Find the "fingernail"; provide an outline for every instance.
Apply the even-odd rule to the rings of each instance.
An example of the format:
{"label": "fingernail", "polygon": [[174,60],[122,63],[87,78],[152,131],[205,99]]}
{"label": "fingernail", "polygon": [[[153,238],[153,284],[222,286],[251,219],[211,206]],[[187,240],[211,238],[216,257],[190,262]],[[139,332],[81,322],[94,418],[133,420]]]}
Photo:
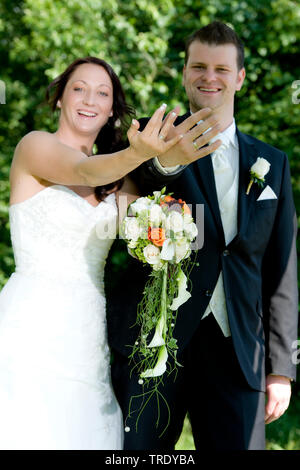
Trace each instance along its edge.
{"label": "fingernail", "polygon": [[136,119],[132,119],[132,124],[135,125],[137,124],[137,120]]}
{"label": "fingernail", "polygon": [[161,109],[165,109],[167,106],[168,105],[164,103],[161,105]]}
{"label": "fingernail", "polygon": [[178,115],[173,111],[171,114],[172,117],[174,117]]}

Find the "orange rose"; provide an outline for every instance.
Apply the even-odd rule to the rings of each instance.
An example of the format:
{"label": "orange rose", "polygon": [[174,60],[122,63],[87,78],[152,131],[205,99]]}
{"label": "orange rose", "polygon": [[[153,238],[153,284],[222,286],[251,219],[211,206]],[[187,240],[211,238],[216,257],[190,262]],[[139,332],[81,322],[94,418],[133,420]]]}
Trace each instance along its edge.
{"label": "orange rose", "polygon": [[175,201],[175,197],[174,199],[172,196],[167,195],[163,198],[165,199],[161,202],[165,203],[163,202],[168,202]]}
{"label": "orange rose", "polygon": [[[172,197],[167,195],[168,196],[165,196],[163,200],[160,201],[160,205],[163,206],[168,206],[171,210],[173,205],[180,205],[183,210],[184,213],[187,214],[191,214],[191,211],[186,202],[181,199],[176,200],[176,199]],[[179,209],[178,207],[177,211]]]}
{"label": "orange rose", "polygon": [[161,199],[159,204],[161,205],[159,206],[171,206],[169,205],[173,203],[173,201],[177,201],[172,197],[167,195],[168,196],[166,196],[162,199]]}
{"label": "orange rose", "polygon": [[178,201],[181,205],[185,214],[191,214],[191,210],[190,209],[186,203],[187,202],[180,200],[182,199],[178,199]]}
{"label": "orange rose", "polygon": [[159,247],[162,246],[165,240],[165,230],[162,228],[153,228],[149,227],[148,230],[148,238],[154,245]]}

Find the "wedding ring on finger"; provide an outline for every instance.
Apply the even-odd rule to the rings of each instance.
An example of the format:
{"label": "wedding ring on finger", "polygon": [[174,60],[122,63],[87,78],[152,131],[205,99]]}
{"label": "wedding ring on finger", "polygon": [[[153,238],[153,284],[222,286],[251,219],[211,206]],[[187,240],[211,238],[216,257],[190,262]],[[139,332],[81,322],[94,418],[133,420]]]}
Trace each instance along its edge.
{"label": "wedding ring on finger", "polygon": [[196,151],[197,149],[198,151],[198,146],[196,141],[193,141],[193,145]]}
{"label": "wedding ring on finger", "polygon": [[159,135],[159,139],[164,140],[165,140],[165,136],[161,134]]}

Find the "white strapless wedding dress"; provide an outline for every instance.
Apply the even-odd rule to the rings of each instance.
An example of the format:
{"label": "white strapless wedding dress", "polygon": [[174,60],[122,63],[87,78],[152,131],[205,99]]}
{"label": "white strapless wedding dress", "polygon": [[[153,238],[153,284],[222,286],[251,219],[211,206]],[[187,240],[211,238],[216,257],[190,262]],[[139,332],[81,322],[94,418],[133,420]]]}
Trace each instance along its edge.
{"label": "white strapless wedding dress", "polygon": [[113,240],[109,238],[99,238],[99,234],[105,232],[105,225],[116,223],[117,215],[115,195],[111,194],[95,208],[66,186],[54,185],[41,191],[26,201],[12,205],[10,209],[10,225],[16,268],[0,294],[0,449],[65,449],[69,450],[106,449],[123,449],[123,428],[121,411],[112,390],[110,375],[110,356],[107,340],[104,288],[103,280],[105,261]]}

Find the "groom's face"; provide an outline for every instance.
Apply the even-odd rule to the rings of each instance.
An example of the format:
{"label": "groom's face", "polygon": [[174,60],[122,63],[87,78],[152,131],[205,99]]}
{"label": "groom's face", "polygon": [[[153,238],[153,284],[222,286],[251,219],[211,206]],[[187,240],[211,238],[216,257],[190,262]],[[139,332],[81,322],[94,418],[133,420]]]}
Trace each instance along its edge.
{"label": "groom's face", "polygon": [[245,69],[238,70],[237,61],[237,50],[234,44],[214,45],[210,45],[196,40],[190,44],[188,59],[183,72],[183,83],[189,100],[191,111],[195,112],[202,108],[207,107],[214,109],[220,108],[227,113],[233,114],[234,95],[236,91],[241,89],[245,76]]}

